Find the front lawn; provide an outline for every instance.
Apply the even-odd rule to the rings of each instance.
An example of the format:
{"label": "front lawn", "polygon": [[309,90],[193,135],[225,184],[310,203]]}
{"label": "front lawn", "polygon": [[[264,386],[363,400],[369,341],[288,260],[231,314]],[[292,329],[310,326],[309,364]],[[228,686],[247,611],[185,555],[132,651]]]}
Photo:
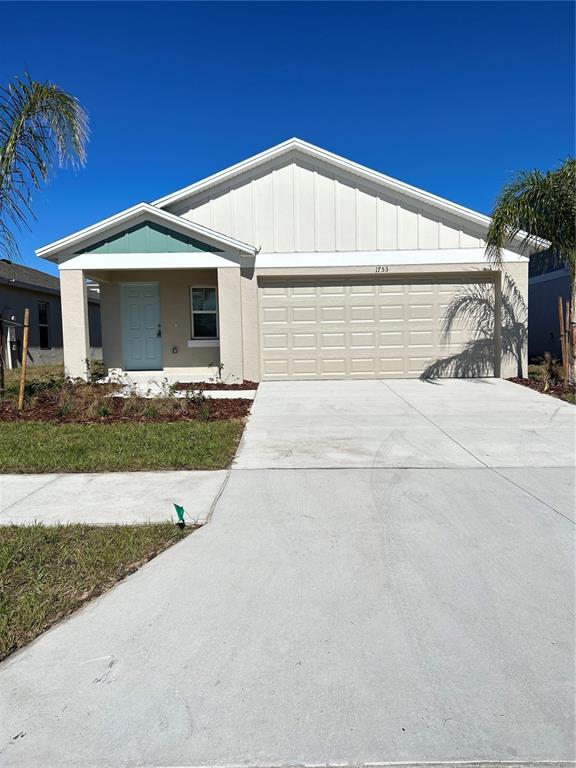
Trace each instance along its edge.
{"label": "front lawn", "polygon": [[172,523],[101,527],[82,525],[58,526],[0,526],[0,660],[28,643],[58,621],[73,612],[82,604],[109,589],[112,585],[191,532],[191,527],[181,531]]}
{"label": "front lawn", "polygon": [[243,429],[243,422],[236,420],[202,421],[94,423],[57,423],[21,420],[0,422],[0,473],[74,472],[105,471],[220,469],[228,466],[232,460]]}
{"label": "front lawn", "polygon": [[119,382],[104,384],[67,380],[60,366],[31,369],[26,385],[23,411],[18,410],[18,379],[13,370],[7,378],[5,391],[0,398],[0,473],[79,472],[158,470],[208,470],[226,468],[234,456],[252,400],[246,399],[207,399],[202,393],[188,392],[178,398],[171,387],[164,384],[158,397],[147,397]]}

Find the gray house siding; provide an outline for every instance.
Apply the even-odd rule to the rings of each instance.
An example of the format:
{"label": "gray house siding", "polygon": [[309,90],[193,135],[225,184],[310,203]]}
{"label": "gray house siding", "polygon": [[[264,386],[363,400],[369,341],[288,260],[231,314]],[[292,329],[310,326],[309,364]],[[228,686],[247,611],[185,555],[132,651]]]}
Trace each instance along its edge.
{"label": "gray house siding", "polygon": [[560,296],[565,303],[570,297],[570,276],[568,270],[557,270],[536,276],[529,279],[529,357],[541,357],[547,351],[557,358],[561,357],[558,300]]}
{"label": "gray house siding", "polygon": [[[54,291],[23,287],[0,282],[0,312],[4,321],[4,337],[7,338],[8,328],[12,326],[10,333],[15,342],[11,345],[11,361],[7,361],[9,367],[16,367],[21,364],[24,311],[28,307],[30,314],[28,365],[63,364],[63,346],[60,295]],[[89,301],[89,317],[91,357],[95,359],[101,359],[100,302]],[[46,320],[46,330],[40,328],[40,321]],[[47,314],[43,311],[47,306]]]}

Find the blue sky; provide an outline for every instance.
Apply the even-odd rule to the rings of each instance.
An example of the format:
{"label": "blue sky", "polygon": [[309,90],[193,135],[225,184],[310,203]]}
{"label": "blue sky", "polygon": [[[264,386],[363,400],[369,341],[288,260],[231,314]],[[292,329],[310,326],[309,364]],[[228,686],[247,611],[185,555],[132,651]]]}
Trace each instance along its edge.
{"label": "blue sky", "polygon": [[143,200],[152,200],[295,135],[361,163],[487,214],[501,185],[515,169],[549,168],[574,151],[574,4],[553,2],[255,3],[55,3],[37,3],[3,3],[0,36],[0,82],[27,70],[36,80],[51,80],[78,97],[90,114],[91,130],[87,167],[78,173],[59,171],[35,198],[36,222],[19,240],[24,262],[50,271],[50,264],[33,256],[33,249]]}

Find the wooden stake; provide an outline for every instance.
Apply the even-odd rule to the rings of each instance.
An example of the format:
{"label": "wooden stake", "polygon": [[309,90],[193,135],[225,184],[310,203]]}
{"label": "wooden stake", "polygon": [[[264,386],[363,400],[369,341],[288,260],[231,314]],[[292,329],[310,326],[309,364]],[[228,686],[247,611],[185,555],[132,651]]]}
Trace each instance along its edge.
{"label": "wooden stake", "polygon": [[27,307],[24,313],[22,363],[19,392],[18,405],[18,410],[23,411],[24,396],[26,375],[28,347],[29,325],[29,319],[30,311]]}
{"label": "wooden stake", "polygon": [[570,366],[571,362],[571,341],[572,343],[571,335],[572,331],[571,324],[571,308],[570,301],[566,299],[565,306],[565,350],[564,373],[564,381],[567,383],[569,379]]}
{"label": "wooden stake", "polygon": [[561,356],[562,367],[563,375],[565,375],[566,367],[566,358],[565,331],[563,299],[560,295],[558,298],[559,324],[560,326],[560,334]]}
{"label": "wooden stake", "polygon": [[4,394],[5,384],[5,368],[4,355],[5,351],[4,346],[5,343],[4,338],[4,324],[2,316],[2,313],[0,313],[0,397]]}

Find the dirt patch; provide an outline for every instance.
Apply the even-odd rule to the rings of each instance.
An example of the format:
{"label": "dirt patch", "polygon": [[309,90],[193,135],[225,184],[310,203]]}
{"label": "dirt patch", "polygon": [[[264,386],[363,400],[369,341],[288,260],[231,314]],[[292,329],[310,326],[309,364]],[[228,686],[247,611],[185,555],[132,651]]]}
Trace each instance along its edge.
{"label": "dirt patch", "polygon": [[173,387],[175,391],[224,391],[228,390],[232,391],[249,390],[258,390],[258,383],[249,380],[245,380],[240,383],[206,382],[176,383]]}
{"label": "dirt patch", "polygon": [[242,419],[248,415],[253,401],[246,398],[206,400],[199,402],[184,398],[157,398],[153,399],[109,397],[98,400],[83,410],[77,407],[72,407],[68,410],[65,403],[47,393],[42,393],[35,396],[32,402],[27,404],[23,413],[19,413],[16,404],[9,400],[0,401],[0,421],[46,421],[62,423],[95,423],[203,421]]}
{"label": "dirt patch", "polygon": [[545,382],[534,379],[518,378],[514,377],[507,379],[512,382],[565,401],[574,404],[576,403],[576,389],[568,384],[549,384],[548,389],[545,391]]}

